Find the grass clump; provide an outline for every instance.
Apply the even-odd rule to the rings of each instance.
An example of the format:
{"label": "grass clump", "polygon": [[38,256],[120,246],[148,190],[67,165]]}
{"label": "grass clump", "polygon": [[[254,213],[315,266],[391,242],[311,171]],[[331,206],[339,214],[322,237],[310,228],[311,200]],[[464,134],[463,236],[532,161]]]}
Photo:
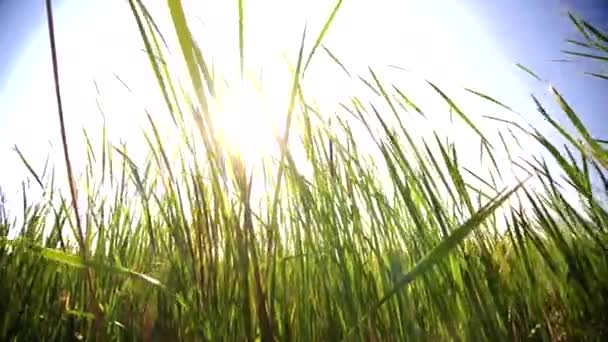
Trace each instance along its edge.
{"label": "grass clump", "polygon": [[[43,192],[43,197],[32,202],[24,193],[25,213],[19,228],[0,203],[0,333],[1,340],[194,340],[301,341],[506,340],[601,340],[608,337],[608,283],[606,181],[608,154],[601,140],[594,139],[562,95],[553,89],[557,103],[577,130],[572,134],[558,124],[536,98],[537,109],[570,144],[564,151],[539,131],[504,119],[498,143],[446,93],[430,81],[431,88],[479,142],[483,166],[463,165],[462,148],[448,137],[435,132],[421,138],[407,122],[411,115],[431,116],[395,86],[387,84],[372,70],[360,78],[375,94],[367,98],[352,96],[331,119],[308,100],[302,81],[315,53],[327,48],[321,44],[340,8],[339,0],[308,50],[304,33],[295,66],[284,128],[277,137],[278,152],[254,167],[223,147],[214,126],[212,102],[220,83],[191,32],[180,0],[167,2],[186,76],[179,80],[170,68],[159,27],[140,0],[129,3],[161,92],[181,139],[176,152],[163,140],[156,119],[149,115],[149,130],[144,134],[150,154],[142,163],[136,162],[125,145],[113,145],[103,132],[99,147],[87,142],[88,163],[81,183],[70,176],[70,185],[84,183],[79,194],[73,191],[67,196],[57,188],[54,171],[41,176],[22,158]],[[518,160],[511,158],[506,137],[514,130],[541,146],[557,167],[540,157]],[[606,49],[605,36],[589,24],[572,17],[591,47]],[[245,26],[243,2],[238,0],[240,69],[243,74]],[[525,172],[510,183],[497,161],[501,153],[508,155],[506,163]],[[507,106],[477,90],[468,92],[508,110]],[[374,153],[362,151],[361,139],[372,141]],[[348,71],[333,54],[336,66]]]}

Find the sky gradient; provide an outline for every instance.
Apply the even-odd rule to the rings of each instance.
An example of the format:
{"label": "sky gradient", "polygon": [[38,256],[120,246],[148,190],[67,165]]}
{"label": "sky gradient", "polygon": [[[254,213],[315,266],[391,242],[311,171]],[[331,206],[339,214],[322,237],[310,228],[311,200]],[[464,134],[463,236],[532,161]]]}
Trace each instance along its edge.
{"label": "sky gradient", "polygon": [[[582,117],[596,138],[608,139],[608,121],[604,114],[608,104],[608,82],[584,76],[582,71],[596,71],[591,63],[559,63],[550,61],[566,57],[560,50],[568,47],[563,40],[577,36],[565,13],[572,10],[606,30],[608,26],[608,1],[563,0],[525,1],[444,0],[408,1],[384,0],[375,1],[346,0],[327,39],[327,45],[354,70],[364,72],[368,65],[398,65],[430,79],[438,79],[471,87],[491,95],[523,113],[534,111],[529,93],[546,93],[546,87],[513,67],[514,62],[525,65],[556,86]],[[132,114],[143,103],[158,102],[145,86],[151,79],[136,29],[125,1],[64,0],[55,2],[56,25],[67,117],[70,128],[78,132],[83,125],[90,129],[99,128],[100,116],[96,112],[96,92],[101,88],[109,126],[121,137],[128,137],[139,124]],[[42,0],[0,0],[0,157],[0,184],[9,195],[14,194],[25,171],[12,148],[16,144],[41,170],[51,145],[59,147],[45,11]],[[257,6],[250,10],[251,23],[249,58],[264,61],[272,68],[271,54],[278,56],[286,50],[295,52],[305,21],[312,27],[318,27],[330,9],[328,2],[317,1],[285,3],[276,1],[271,7]],[[236,24],[226,25],[222,15],[216,15],[199,26],[222,27],[223,35],[206,42],[216,50],[234,51],[235,46],[225,46],[225,41],[237,41],[224,36],[235,33]],[[234,14],[234,9],[224,1],[221,5],[201,4],[219,13]],[[322,88],[331,74],[328,70],[314,88],[319,91],[319,98],[336,90]],[[135,95],[117,86],[116,74],[130,86]],[[548,106],[557,119],[564,120],[564,116],[553,106]],[[284,14],[263,20],[265,13],[270,11]],[[233,63],[238,55],[232,53],[222,62]],[[82,148],[81,134],[72,141]],[[289,80],[277,79],[276,85]]]}

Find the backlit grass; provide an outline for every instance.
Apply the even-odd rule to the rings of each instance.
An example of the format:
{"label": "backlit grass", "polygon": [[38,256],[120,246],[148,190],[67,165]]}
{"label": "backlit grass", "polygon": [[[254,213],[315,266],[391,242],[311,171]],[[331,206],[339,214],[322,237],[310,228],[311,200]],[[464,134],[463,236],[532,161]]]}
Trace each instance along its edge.
{"label": "backlit grass", "polygon": [[[563,148],[543,133],[505,118],[492,117],[501,124],[500,135],[484,131],[474,117],[462,110],[449,94],[430,81],[426,84],[449,109],[449,113],[430,113],[371,68],[355,82],[364,80],[371,92],[369,98],[353,96],[342,102],[338,113],[325,113],[314,105],[302,84],[307,68],[314,68],[314,55],[328,49],[321,44],[340,8],[339,0],[316,37],[304,32],[293,68],[293,78],[283,124],[276,139],[276,151],[253,166],[223,144],[214,125],[212,101],[221,82],[191,33],[180,0],[167,1],[172,27],[158,27],[140,0],[129,0],[135,23],[139,29],[159,88],[178,133],[168,143],[151,114],[144,138],[148,145],[148,156],[142,164],[135,161],[126,145],[113,144],[105,137],[109,127],[100,127],[102,143],[95,145],[87,138],[87,165],[82,179],[69,179],[76,189],[70,193],[59,187],[54,171],[38,172],[22,157],[35,184],[44,190],[41,198],[24,197],[24,218],[16,222],[0,204],[0,339],[22,341],[54,340],[239,341],[353,341],[461,340],[466,341],[529,340],[602,340],[608,337],[608,215],[606,204],[608,152],[603,141],[593,137],[563,94],[551,89],[557,103],[575,129],[569,132],[559,124],[536,97],[537,110],[569,144]],[[419,115],[459,121],[476,141],[481,165],[463,164],[462,150],[449,135],[436,133],[421,137],[407,120]],[[578,44],[606,57],[607,36],[585,21],[572,17],[584,40]],[[543,155],[526,159],[511,158],[509,151],[519,137],[542,147]],[[177,73],[166,60],[161,33],[176,35],[179,51],[171,51],[185,66],[185,73]],[[245,61],[246,15],[242,2],[237,0],[241,75]],[[478,91],[468,90],[474,98],[510,110],[508,106]],[[576,56],[598,59],[596,55],[580,52]],[[336,68],[346,69],[333,54]],[[366,140],[374,146],[360,146]]]}

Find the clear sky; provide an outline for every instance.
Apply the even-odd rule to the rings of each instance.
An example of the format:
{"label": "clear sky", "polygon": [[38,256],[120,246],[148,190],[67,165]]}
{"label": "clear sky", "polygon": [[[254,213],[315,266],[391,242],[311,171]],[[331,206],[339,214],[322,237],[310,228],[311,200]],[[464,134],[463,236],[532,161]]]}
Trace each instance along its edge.
{"label": "clear sky", "polygon": [[[546,85],[540,84],[514,67],[513,63],[522,63],[556,86],[582,117],[596,138],[608,139],[608,121],[605,113],[608,103],[608,82],[582,75],[582,71],[594,71],[589,63],[557,63],[549,61],[563,58],[564,39],[577,37],[565,14],[568,9],[580,14],[603,28],[608,28],[608,1],[558,0],[410,0],[346,0],[325,44],[354,71],[364,73],[369,64],[389,79],[407,78],[412,75],[386,66],[398,65],[447,87],[468,86],[493,96],[523,113],[534,113],[528,93],[546,93]],[[81,127],[98,131],[101,118],[96,104],[97,82],[108,126],[117,138],[127,139],[137,133],[143,118],[142,107],[155,108],[161,104],[157,91],[148,86],[152,81],[148,64],[126,1],[116,0],[56,0],[56,25],[68,128],[77,156],[83,147]],[[25,172],[11,146],[17,144],[38,170],[42,169],[46,155],[60,146],[53,88],[46,20],[43,0],[0,0],[0,184],[12,198]],[[333,1],[297,1],[261,0],[247,8],[247,58],[252,69],[263,68],[273,106],[280,107],[285,102],[289,79],[278,71],[277,62],[281,62],[285,53],[294,54],[297,50],[302,29],[307,22],[313,37],[333,5]],[[184,1],[189,14],[193,14],[193,28],[201,31],[202,46],[215,53],[215,62],[237,72],[236,1]],[[349,87],[336,87],[339,71],[336,66],[319,61],[316,74],[311,77],[311,87],[319,99],[331,103],[333,99],[348,95]],[[426,93],[413,83],[404,83],[404,88],[419,100],[422,108],[433,108],[432,101],[425,100]],[[239,127],[256,124],[251,118],[233,118],[241,123]],[[116,79],[115,74],[128,84],[132,94]],[[157,6],[163,1],[146,1]],[[564,120],[564,116],[554,111],[558,119]],[[472,107],[478,111],[490,107]]]}

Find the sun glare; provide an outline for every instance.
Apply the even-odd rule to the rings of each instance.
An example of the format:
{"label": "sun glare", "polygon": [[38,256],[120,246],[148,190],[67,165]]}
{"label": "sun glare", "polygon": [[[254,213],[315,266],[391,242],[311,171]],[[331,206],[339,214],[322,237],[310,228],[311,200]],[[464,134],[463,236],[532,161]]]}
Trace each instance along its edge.
{"label": "sun glare", "polygon": [[239,156],[248,164],[254,164],[268,156],[276,145],[276,138],[281,124],[279,114],[275,105],[265,97],[262,90],[244,81],[238,87],[227,87],[219,96],[213,113],[216,126],[218,130],[220,141],[228,151]]}

